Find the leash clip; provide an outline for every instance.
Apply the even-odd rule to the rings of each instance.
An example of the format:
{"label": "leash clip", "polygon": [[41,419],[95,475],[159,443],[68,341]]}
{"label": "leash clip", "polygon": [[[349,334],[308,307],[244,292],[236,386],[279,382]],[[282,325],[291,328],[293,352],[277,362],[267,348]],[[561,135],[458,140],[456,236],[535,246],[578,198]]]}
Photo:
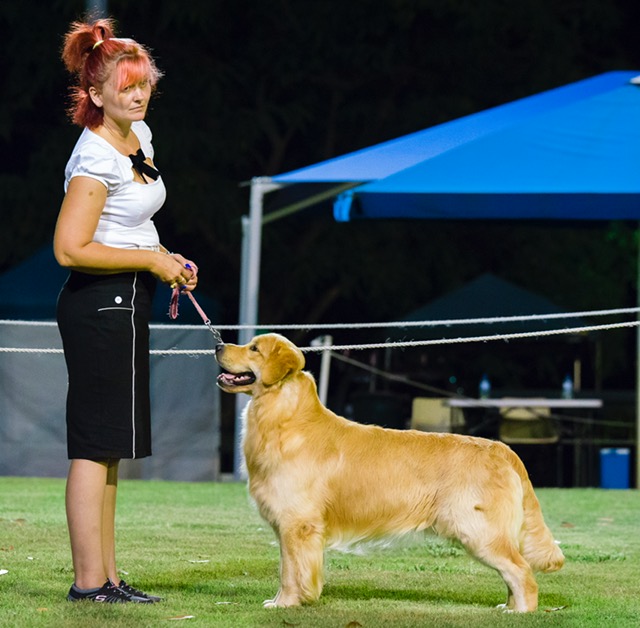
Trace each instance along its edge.
{"label": "leash clip", "polygon": [[[205,324],[213,335],[216,342],[216,344],[223,344],[223,341],[220,332],[213,326],[211,322],[195,299],[190,291],[185,292],[193,304]],[[181,291],[177,286],[172,293],[169,310],[169,317],[173,320],[177,319],[178,315],[178,304]]]}
{"label": "leash clip", "polygon": [[212,325],[211,321],[207,318],[208,319],[204,320],[204,324],[208,327],[209,331],[213,334],[216,344],[223,344],[223,341],[220,332]]}

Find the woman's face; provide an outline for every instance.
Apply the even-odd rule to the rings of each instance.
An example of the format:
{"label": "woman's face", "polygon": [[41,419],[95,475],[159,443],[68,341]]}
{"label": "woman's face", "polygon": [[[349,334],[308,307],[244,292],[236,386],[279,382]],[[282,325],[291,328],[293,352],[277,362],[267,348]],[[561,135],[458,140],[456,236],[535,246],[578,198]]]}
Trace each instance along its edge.
{"label": "woman's face", "polygon": [[130,82],[118,88],[118,78],[117,73],[114,69],[100,91],[90,88],[90,94],[93,102],[98,106],[103,108],[104,116],[119,124],[141,120],[145,117],[152,89],[148,79],[144,78],[136,82]]}

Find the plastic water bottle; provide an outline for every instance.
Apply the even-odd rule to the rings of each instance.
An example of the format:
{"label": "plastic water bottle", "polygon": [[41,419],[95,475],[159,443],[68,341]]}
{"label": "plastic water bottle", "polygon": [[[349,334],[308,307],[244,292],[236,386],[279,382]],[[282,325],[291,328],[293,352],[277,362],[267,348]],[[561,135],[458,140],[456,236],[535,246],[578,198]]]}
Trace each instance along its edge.
{"label": "plastic water bottle", "polygon": [[571,377],[567,374],[564,379],[562,385],[562,393],[561,395],[563,399],[569,399],[573,398],[573,382]]}
{"label": "plastic water bottle", "polygon": [[483,374],[479,384],[479,399],[486,399],[490,397],[491,389],[491,384],[489,379],[487,375]]}

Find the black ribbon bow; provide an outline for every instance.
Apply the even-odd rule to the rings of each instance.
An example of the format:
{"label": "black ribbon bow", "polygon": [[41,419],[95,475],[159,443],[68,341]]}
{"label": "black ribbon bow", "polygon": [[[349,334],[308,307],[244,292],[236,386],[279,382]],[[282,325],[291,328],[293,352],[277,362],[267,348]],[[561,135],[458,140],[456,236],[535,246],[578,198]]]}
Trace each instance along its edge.
{"label": "black ribbon bow", "polygon": [[155,181],[160,176],[160,172],[156,169],[145,162],[146,157],[140,147],[135,155],[130,153],[129,157],[132,162],[134,170],[141,176],[143,180],[147,183],[145,176],[146,175]]}

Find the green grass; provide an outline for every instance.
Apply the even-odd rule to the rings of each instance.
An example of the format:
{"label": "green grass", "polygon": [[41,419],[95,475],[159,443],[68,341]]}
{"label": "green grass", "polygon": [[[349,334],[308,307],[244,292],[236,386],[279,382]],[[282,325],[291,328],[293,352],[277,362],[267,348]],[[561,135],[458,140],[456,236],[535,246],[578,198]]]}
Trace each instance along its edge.
{"label": "green grass", "polygon": [[492,608],[505,600],[505,588],[498,574],[468,558],[458,546],[431,537],[402,542],[386,549],[371,548],[363,554],[327,553],[325,589],[319,603],[301,608],[264,610],[260,602],[275,595],[278,584],[278,552],[273,535],[249,503],[245,486],[233,483],[187,483],[121,481],[119,496],[118,523],[118,562],[127,580],[140,588],[167,598],[163,603],[149,606],[125,605],[69,604],[64,598],[73,578],[64,512],[64,481],[56,479],[0,478],[0,568],[9,572],[0,576],[0,627],[172,626],[176,617],[194,616],[178,625],[234,627],[404,627],[427,626],[442,627],[528,626],[623,627],[640,626],[640,493],[633,491],[603,491],[595,489],[538,490],[547,521],[565,551],[568,565],[558,574],[539,575],[540,611],[524,616],[506,615]]}

